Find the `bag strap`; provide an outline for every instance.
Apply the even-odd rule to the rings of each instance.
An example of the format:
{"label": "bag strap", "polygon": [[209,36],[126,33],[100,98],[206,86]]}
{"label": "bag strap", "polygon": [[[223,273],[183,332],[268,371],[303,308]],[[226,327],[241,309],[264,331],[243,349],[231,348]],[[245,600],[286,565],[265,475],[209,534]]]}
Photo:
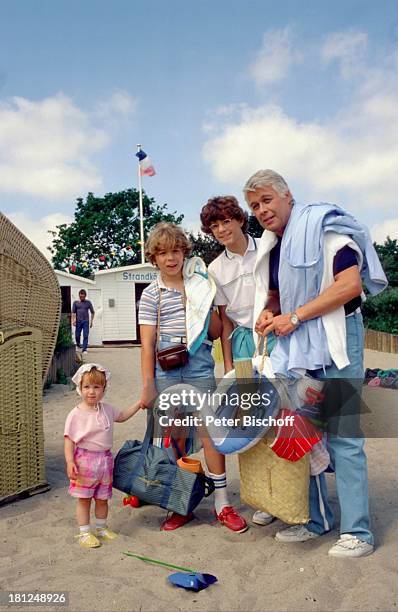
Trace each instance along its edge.
{"label": "bag strap", "polygon": [[215,490],[215,484],[213,480],[209,477],[202,474],[197,474],[198,478],[202,479],[204,483],[205,490],[204,497],[209,497]]}
{"label": "bag strap", "polygon": [[[157,320],[157,333],[156,350],[159,351],[160,333],[160,325],[161,303],[161,289],[158,281],[157,280],[158,291],[159,301],[158,299]],[[186,305],[186,298],[185,287],[183,284],[183,290],[181,296],[184,312],[185,325],[185,329],[186,345],[188,340],[187,333],[187,328]]]}
{"label": "bag strap", "polygon": [[143,463],[143,459],[144,460],[148,450],[153,435],[154,425],[154,418],[152,410],[150,410],[150,414],[144,439],[142,444],[141,451],[141,459]]}
{"label": "bag strap", "polygon": [[158,298],[157,321],[157,337],[156,348],[157,352],[159,350],[160,332],[160,318],[161,298],[161,291],[160,286],[158,281],[157,280],[158,292]]}
{"label": "bag strap", "polygon": [[[256,350],[255,355],[257,356],[261,354],[262,359],[261,360],[260,368],[260,372],[262,372],[264,368],[265,360],[269,355],[267,347],[267,337],[258,336],[258,338]],[[261,343],[263,343],[263,347],[262,352],[260,352]]]}

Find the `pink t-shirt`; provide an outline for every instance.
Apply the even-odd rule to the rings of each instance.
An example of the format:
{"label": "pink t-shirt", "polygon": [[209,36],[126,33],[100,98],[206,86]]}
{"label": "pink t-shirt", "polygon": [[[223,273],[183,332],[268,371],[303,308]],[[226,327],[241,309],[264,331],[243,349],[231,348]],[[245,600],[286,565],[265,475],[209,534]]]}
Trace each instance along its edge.
{"label": "pink t-shirt", "polygon": [[65,422],[64,435],[69,437],[79,447],[93,451],[102,451],[111,449],[113,442],[113,423],[118,417],[120,413],[117,409],[110,405],[101,402],[100,406],[100,410],[86,410],[82,409],[77,406],[70,412]]}

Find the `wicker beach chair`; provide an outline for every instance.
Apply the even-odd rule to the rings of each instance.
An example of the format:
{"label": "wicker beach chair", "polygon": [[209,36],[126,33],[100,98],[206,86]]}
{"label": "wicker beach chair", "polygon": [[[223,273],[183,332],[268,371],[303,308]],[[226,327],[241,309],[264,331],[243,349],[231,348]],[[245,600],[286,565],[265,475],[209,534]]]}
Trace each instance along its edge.
{"label": "wicker beach chair", "polygon": [[45,256],[8,220],[6,216],[0,213],[0,330],[4,327],[30,327],[40,330],[42,334],[42,380],[44,380],[51,361],[56,341],[60,317],[61,301],[60,289],[55,273]]}
{"label": "wicker beach chair", "polygon": [[0,212],[0,505],[18,498],[49,489],[45,479],[42,392],[42,387],[53,353],[59,324],[61,300],[59,286],[54,272],[44,255]]}

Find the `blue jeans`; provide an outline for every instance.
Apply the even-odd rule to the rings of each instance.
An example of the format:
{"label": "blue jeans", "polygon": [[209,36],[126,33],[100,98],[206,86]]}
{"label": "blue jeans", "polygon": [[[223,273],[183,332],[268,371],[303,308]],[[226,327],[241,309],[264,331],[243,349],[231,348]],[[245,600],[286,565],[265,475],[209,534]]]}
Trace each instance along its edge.
{"label": "blue jeans", "polygon": [[[325,369],[311,372],[315,377],[325,379],[349,379],[351,384],[356,383],[356,395],[350,399],[350,409],[346,412],[347,416],[331,417],[330,421],[340,419],[340,424],[346,429],[355,431],[357,437],[348,437],[347,433],[339,436],[338,431],[332,424],[332,433],[328,434],[328,449],[335,472],[337,494],[341,512],[340,533],[349,533],[373,545],[373,537],[370,527],[370,522],[368,502],[368,484],[367,461],[364,449],[364,437],[359,433],[360,410],[360,392],[364,375],[363,364],[363,322],[361,313],[357,313],[346,318],[347,352],[350,364],[344,368],[340,370],[333,364]],[[312,531],[322,534],[329,530],[333,527],[333,515],[328,502],[325,474],[310,478],[310,515],[311,519],[307,527]]]}
{"label": "blue jeans", "polygon": [[[156,361],[155,374],[155,380],[158,391],[162,390],[168,386],[180,383],[194,381],[191,383],[201,387],[205,387],[213,390],[215,385],[214,372],[214,360],[211,353],[213,347],[209,344],[203,343],[198,349],[194,355],[189,357],[188,363],[183,367],[167,371],[163,370]],[[165,341],[159,341],[159,350],[166,348],[172,347],[173,343]]]}
{"label": "blue jeans", "polygon": [[[83,351],[87,350],[88,345],[89,329],[89,321],[76,321],[75,338],[77,347],[82,348]],[[81,346],[81,332],[83,332],[83,345]]]}
{"label": "blue jeans", "polygon": [[[212,393],[216,387],[216,383],[214,375],[214,360],[211,353],[213,348],[210,343],[203,343],[192,357],[190,354],[188,363],[183,367],[165,371],[161,368],[157,361],[155,368],[155,381],[158,394],[162,393],[172,386],[185,383],[194,387],[202,394]],[[185,442],[185,452],[188,454],[199,451],[201,447],[201,442],[196,431],[192,427]],[[159,341],[159,350],[166,348],[172,347],[173,343],[165,341]]]}

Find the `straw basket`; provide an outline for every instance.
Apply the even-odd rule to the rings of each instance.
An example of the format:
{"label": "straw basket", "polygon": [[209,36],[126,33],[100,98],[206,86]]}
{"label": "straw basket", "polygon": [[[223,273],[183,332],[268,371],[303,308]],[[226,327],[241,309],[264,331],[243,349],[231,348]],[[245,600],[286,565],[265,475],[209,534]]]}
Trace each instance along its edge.
{"label": "straw basket", "polygon": [[[258,443],[246,452],[239,454],[240,480],[240,489],[241,501],[251,506],[257,510],[261,510],[270,514],[289,524],[303,524],[309,522],[309,486],[310,470],[309,455],[307,454],[295,463],[277,456],[268,446],[276,438],[272,428]],[[252,360],[244,360],[236,364],[237,376],[246,381],[253,375]],[[268,354],[266,345],[263,346],[263,361]],[[264,360],[260,370],[263,371],[264,365]],[[259,344],[256,351],[259,352]]]}
{"label": "straw basket", "polygon": [[0,330],[10,327],[22,327],[26,326],[38,329],[42,332],[41,339],[41,376],[43,383],[50,364],[56,341],[59,323],[61,302],[60,288],[54,271],[46,257],[0,212]]}
{"label": "straw basket", "polygon": [[241,486],[240,493],[242,502],[246,503],[254,508],[268,513],[289,524],[303,524],[309,522],[309,485],[310,467],[308,454],[296,462],[291,462],[279,457],[270,449],[269,445],[275,436],[267,434],[259,443],[244,453],[239,455],[240,476]]}
{"label": "straw basket", "polygon": [[21,496],[44,491],[49,488],[45,480],[44,461],[44,447],[42,401],[42,336],[40,330],[26,328],[3,328],[0,332],[0,505]]}

